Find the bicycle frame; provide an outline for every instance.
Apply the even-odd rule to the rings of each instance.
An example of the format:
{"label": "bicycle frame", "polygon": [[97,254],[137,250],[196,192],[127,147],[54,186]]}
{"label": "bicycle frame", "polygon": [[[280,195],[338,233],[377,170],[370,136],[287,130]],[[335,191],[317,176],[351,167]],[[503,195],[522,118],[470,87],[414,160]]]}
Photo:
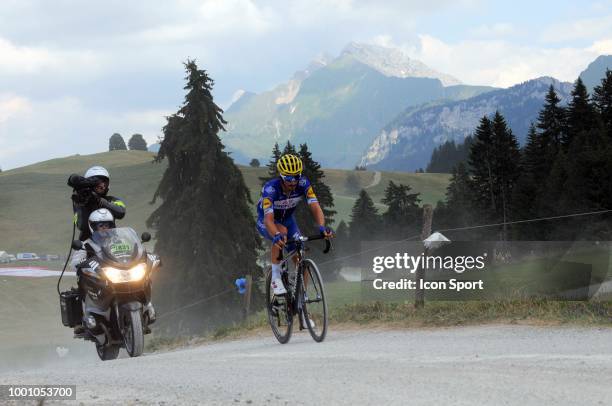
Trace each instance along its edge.
{"label": "bicycle frame", "polygon": [[[299,315],[302,310],[303,295],[299,294],[304,290],[303,281],[303,275],[302,264],[305,254],[306,249],[305,242],[315,240],[324,239],[324,237],[320,235],[314,236],[300,236],[296,239],[288,240],[286,244],[294,243],[297,247],[291,251],[283,258],[283,249],[279,254],[278,258],[281,262],[281,266],[286,265],[287,272],[283,272],[283,282],[288,288],[288,303],[291,310],[294,315]],[[296,256],[297,256],[297,260],[295,264],[295,268],[296,275],[294,283],[290,283],[289,276],[289,260]],[[329,252],[331,245],[329,240],[325,238],[326,246],[323,252],[325,253]],[[300,327],[302,328],[301,323],[300,319]],[[297,297],[297,304],[296,301],[296,295]]]}

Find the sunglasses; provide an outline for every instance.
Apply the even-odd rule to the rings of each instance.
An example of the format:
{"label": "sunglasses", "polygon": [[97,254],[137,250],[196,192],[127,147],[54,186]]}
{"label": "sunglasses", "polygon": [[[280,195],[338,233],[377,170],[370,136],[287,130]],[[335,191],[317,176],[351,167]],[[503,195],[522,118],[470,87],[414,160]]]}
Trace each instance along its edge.
{"label": "sunglasses", "polygon": [[289,183],[297,183],[299,180],[301,176],[302,175],[280,175],[283,181]]}

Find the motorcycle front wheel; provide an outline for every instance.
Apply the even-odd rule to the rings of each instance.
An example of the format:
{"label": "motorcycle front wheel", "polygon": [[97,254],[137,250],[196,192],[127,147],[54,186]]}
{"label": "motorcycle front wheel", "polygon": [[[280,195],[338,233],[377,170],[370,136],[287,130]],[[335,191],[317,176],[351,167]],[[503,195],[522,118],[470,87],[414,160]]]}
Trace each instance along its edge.
{"label": "motorcycle front wheel", "polygon": [[127,311],[122,315],[123,319],[123,328],[122,333],[126,350],[130,357],[138,357],[143,353],[144,347],[144,338],[141,310],[130,310],[132,311]]}

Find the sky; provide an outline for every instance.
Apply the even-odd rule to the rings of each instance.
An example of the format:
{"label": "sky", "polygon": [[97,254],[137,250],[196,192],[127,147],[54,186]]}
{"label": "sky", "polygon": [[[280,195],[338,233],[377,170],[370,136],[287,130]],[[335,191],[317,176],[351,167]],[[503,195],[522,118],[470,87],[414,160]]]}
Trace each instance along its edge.
{"label": "sky", "polygon": [[236,90],[265,91],[286,80],[323,52],[337,56],[348,42],[355,41],[397,47],[436,70],[452,75],[467,84],[505,87],[544,75],[572,82],[598,55],[612,54],[612,1],[574,1],[394,0],[386,1],[364,0],[228,0],[126,1],[84,2],[61,0],[54,1],[4,0],[0,3],[0,168],[5,170],[56,157],[101,152],[108,149],[108,138],[117,131],[127,140],[134,133],[141,133],[150,144],[161,136],[166,116],[177,111],[184,98],[184,60],[193,59],[215,80],[214,95],[216,103],[227,108]]}

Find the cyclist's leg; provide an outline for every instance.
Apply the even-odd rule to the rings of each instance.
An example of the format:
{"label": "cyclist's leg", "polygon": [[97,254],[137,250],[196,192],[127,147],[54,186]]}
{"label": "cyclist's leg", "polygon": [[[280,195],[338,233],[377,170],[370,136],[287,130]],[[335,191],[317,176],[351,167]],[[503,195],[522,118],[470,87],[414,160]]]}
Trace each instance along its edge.
{"label": "cyclist's leg", "polygon": [[[262,220],[257,219],[257,228],[259,232],[263,237],[271,242],[274,238],[269,234]],[[276,245],[272,245],[271,250],[271,262],[274,266],[274,264],[279,264],[280,261],[278,260],[280,249]],[[287,229],[284,225],[279,223],[275,223],[278,230],[283,234],[287,235]]]}
{"label": "cyclist's leg", "polygon": [[[274,288],[275,294],[284,293],[285,289],[282,282],[281,275],[281,267],[280,262],[278,259],[281,250],[277,246],[273,244],[271,246],[271,274],[272,285]],[[262,220],[258,219],[257,224],[257,228],[260,234],[266,239],[272,242],[273,238],[269,233],[264,225]],[[287,228],[281,224],[276,223],[277,229],[283,234],[287,235]]]}

